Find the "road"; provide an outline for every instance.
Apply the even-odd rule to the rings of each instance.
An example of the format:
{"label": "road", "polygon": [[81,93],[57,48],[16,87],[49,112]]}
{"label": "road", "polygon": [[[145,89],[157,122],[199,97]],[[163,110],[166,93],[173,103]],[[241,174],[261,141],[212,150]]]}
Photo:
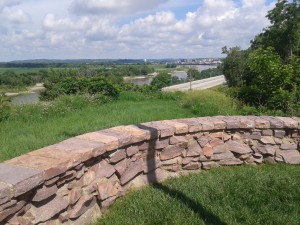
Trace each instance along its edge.
{"label": "road", "polygon": [[176,85],[172,86],[165,87],[161,90],[165,92],[175,91],[179,91],[198,90],[202,90],[210,88],[218,85],[225,84],[226,82],[224,75],[220,75],[220,76],[213,77],[205,79],[195,81],[181,84]]}

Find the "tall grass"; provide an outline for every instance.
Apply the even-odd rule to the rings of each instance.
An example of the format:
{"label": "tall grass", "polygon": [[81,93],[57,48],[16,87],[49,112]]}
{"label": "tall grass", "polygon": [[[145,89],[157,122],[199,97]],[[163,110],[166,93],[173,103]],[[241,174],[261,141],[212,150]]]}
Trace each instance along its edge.
{"label": "tall grass", "polygon": [[258,167],[244,166],[246,167],[224,167],[211,170],[211,171],[194,174],[176,179],[171,179],[163,183],[144,188],[138,191],[131,192],[111,206],[108,213],[102,218],[98,220],[97,225],[151,225],[155,224],[164,225],[185,225],[218,224],[222,225],[229,224],[235,225],[239,224],[244,225],[266,224],[281,225],[283,224],[294,225],[300,224],[300,166],[278,165],[263,165]]}

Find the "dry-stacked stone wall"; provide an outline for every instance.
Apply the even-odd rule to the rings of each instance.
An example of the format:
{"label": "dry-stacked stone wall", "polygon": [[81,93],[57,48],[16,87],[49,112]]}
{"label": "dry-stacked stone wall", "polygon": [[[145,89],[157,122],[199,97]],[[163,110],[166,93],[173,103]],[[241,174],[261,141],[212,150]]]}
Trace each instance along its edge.
{"label": "dry-stacked stone wall", "polygon": [[300,164],[299,142],[300,134],[300,118],[239,116],[229,117],[212,117],[170,120],[144,123],[139,125],[119,126],[108,129],[84,134],[12,159],[0,164],[0,224],[45,224],[49,225],[58,224],[88,224],[96,217],[100,217],[103,212],[118,198],[122,196],[130,188],[147,184],[153,182],[159,182],[169,177],[192,171],[207,170],[214,167],[248,164],[253,165],[264,163],[277,163]]}

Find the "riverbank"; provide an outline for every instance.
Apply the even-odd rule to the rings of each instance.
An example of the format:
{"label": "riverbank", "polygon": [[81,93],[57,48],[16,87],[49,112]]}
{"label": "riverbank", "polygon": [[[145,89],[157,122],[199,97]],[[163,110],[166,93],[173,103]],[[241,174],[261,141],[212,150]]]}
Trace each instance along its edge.
{"label": "riverbank", "polygon": [[4,95],[7,97],[14,97],[22,95],[30,94],[34,92],[39,92],[44,90],[45,88],[43,84],[44,83],[37,83],[37,84],[31,87],[27,87],[26,89],[27,89],[26,91],[16,92],[6,92]]}

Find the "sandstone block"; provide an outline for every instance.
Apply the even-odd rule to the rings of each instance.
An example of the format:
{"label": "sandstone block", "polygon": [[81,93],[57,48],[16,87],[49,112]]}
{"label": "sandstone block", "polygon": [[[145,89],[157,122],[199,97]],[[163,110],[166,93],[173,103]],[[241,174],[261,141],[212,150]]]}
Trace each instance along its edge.
{"label": "sandstone block", "polygon": [[201,167],[201,163],[197,162],[192,162],[184,166],[183,167],[182,169],[187,170],[199,170]]}
{"label": "sandstone block", "polygon": [[223,144],[222,145],[218,145],[214,147],[213,147],[210,145],[213,149],[213,153],[216,154],[228,152],[227,145]]}
{"label": "sandstone block", "polygon": [[188,127],[188,131],[189,133],[193,133],[198,132],[202,130],[202,125],[195,119],[177,119],[176,122],[182,123],[187,125]]}
{"label": "sandstone block", "polygon": [[275,128],[278,129],[283,128],[283,121],[275,117],[265,116],[263,116],[259,117],[270,122],[270,126],[271,128]]}
{"label": "sandstone block", "polygon": [[214,125],[214,129],[212,130],[225,130],[226,128],[226,122],[223,121],[215,117],[210,117],[209,119]]}
{"label": "sandstone block", "polygon": [[122,132],[117,131],[112,129],[106,129],[104,130],[98,131],[98,133],[108,136],[114,137],[118,139],[118,144],[119,148],[130,145],[131,144],[132,136],[129,134]]}
{"label": "sandstone block", "polygon": [[148,173],[154,170],[162,165],[160,160],[159,160],[155,158],[149,158],[151,159],[146,159],[143,166],[143,171],[144,173]]}
{"label": "sandstone block", "polygon": [[94,141],[77,138],[75,137],[76,138],[71,138],[54,145],[51,146],[61,150],[67,151],[67,152],[76,155],[74,154],[79,154],[81,158],[81,161],[84,162],[94,157],[100,156],[106,152],[106,147],[104,143],[100,142],[96,142]]}
{"label": "sandstone block", "polygon": [[129,159],[125,159],[121,161],[115,165],[114,166],[116,172],[118,176],[121,176],[125,171],[130,163],[130,160]]}
{"label": "sandstone block", "polygon": [[8,208],[14,207],[17,203],[17,201],[16,200],[12,200],[10,201],[9,201],[5,203],[0,205],[0,212],[3,211]]}
{"label": "sandstone block", "polygon": [[97,164],[93,166],[92,166],[90,170],[94,171],[95,173],[95,177],[98,178],[106,177],[110,177],[115,171],[114,167],[108,163],[103,159],[104,160],[102,160]]}
{"label": "sandstone block", "polygon": [[73,219],[71,222],[72,225],[87,225],[91,224],[97,220],[102,214],[98,205],[96,204],[95,204],[90,208],[86,211],[86,212],[76,219]]}
{"label": "sandstone block", "polygon": [[203,137],[201,137],[197,140],[198,142],[202,148],[208,144],[212,139],[211,137],[201,136]]}
{"label": "sandstone block", "polygon": [[86,172],[82,178],[83,178],[83,187],[85,187],[91,184],[96,178],[96,173],[92,170],[90,170]]}
{"label": "sandstone block", "polygon": [[279,153],[283,158],[284,162],[288,164],[300,164],[300,155],[299,151],[295,150],[284,150],[286,151],[282,151]]}
{"label": "sandstone block", "polygon": [[274,137],[278,138],[282,138],[280,139],[284,138],[284,137],[286,133],[284,130],[274,130]]}
{"label": "sandstone block", "polygon": [[181,143],[187,143],[188,141],[186,137],[184,136],[174,136],[170,138],[170,143],[171,145],[175,145]]}
{"label": "sandstone block", "polygon": [[98,199],[102,200],[102,201],[106,199],[117,195],[118,193],[118,189],[113,185],[111,181],[106,178],[101,178],[97,183],[98,197]]}
{"label": "sandstone block", "polygon": [[215,128],[213,121],[211,121],[208,119],[204,117],[199,117],[201,118],[196,118],[199,123],[199,125],[200,123],[202,127],[202,131],[209,131],[214,130],[214,126]]}
{"label": "sandstone block", "polygon": [[7,194],[7,188],[6,185],[11,185],[12,185],[14,193],[14,197],[17,197],[23,194],[37,186],[44,181],[43,176],[43,171],[14,165],[4,163],[0,163],[0,181],[6,183],[6,184],[0,186],[3,189],[0,189],[0,200],[9,197]]}
{"label": "sandstone block", "polygon": [[33,202],[39,202],[44,200],[56,194],[56,193],[58,189],[56,185],[49,186],[45,186],[45,185],[41,187],[42,188],[37,189],[32,199]]}
{"label": "sandstone block", "polygon": [[134,155],[139,152],[139,150],[138,146],[131,146],[127,148],[126,151],[127,156],[130,157],[133,155]]}
{"label": "sandstone block", "polygon": [[182,148],[177,145],[170,145],[172,146],[168,146],[162,150],[164,151],[161,152],[160,159],[162,160],[166,160],[174,158],[180,156],[183,150]]}
{"label": "sandstone block", "polygon": [[267,136],[273,136],[273,130],[269,129],[264,130],[262,131],[262,135]]}
{"label": "sandstone block", "polygon": [[229,141],[225,144],[227,148],[227,149],[231,151],[232,152],[242,155],[243,154],[251,153],[252,151],[252,149],[247,145],[239,143],[235,141]]}
{"label": "sandstone block", "polygon": [[189,143],[188,141],[187,157],[191,157],[200,156],[201,152],[202,154],[202,149],[197,141],[190,141]]}
{"label": "sandstone block", "polygon": [[15,214],[16,213],[22,209],[26,203],[23,199],[22,201],[17,202],[17,204],[4,210],[0,212],[0,223],[8,217]]}
{"label": "sandstone block", "polygon": [[263,154],[264,155],[269,155],[274,156],[276,151],[275,147],[271,145],[267,145],[265,146],[258,146],[257,148],[259,153]]}
{"label": "sandstone block", "polygon": [[202,168],[205,170],[210,170],[208,169],[219,167],[219,164],[213,161],[209,162],[202,162]]}
{"label": "sandstone block", "polygon": [[83,193],[83,192],[81,188],[75,188],[71,190],[69,196],[69,204],[72,205],[73,205],[82,197]]}
{"label": "sandstone block", "polygon": [[216,117],[214,117],[221,120],[225,122],[226,122],[226,128],[229,129],[236,129],[240,128],[240,122],[239,118],[232,117],[228,117],[218,116]]}
{"label": "sandstone block", "polygon": [[297,150],[297,144],[295,143],[284,143],[280,145],[280,149],[283,150]]}
{"label": "sandstone block", "polygon": [[0,204],[3,204],[9,201],[10,201],[10,200],[13,196],[11,195],[10,186],[8,184],[2,183],[0,180]]}
{"label": "sandstone block", "polygon": [[162,149],[168,146],[169,144],[169,139],[167,138],[168,139],[158,140],[153,143],[153,145],[152,147],[150,143],[150,146],[151,148],[158,149]]}
{"label": "sandstone block", "polygon": [[135,126],[119,126],[111,128],[112,130],[120,132],[131,135],[132,139],[131,140],[132,145],[134,143],[138,143],[143,141],[150,140],[151,136],[151,131],[144,130],[139,128]]}
{"label": "sandstone block", "polygon": [[71,219],[75,219],[77,218],[86,212],[86,211],[94,206],[96,202],[95,198],[91,195],[84,195],[86,196],[82,196],[77,203],[70,212],[69,214],[69,218]]}
{"label": "sandstone block", "polygon": [[176,157],[178,158],[175,158],[167,160],[161,162],[161,165],[166,166],[167,165],[182,164],[182,158],[180,157]]}
{"label": "sandstone block", "polygon": [[263,136],[260,141],[264,144],[268,144],[275,145],[276,144],[273,137],[269,136]]}
{"label": "sandstone block", "polygon": [[140,159],[136,161],[132,163],[131,163],[122,175],[120,179],[121,184],[123,185],[130,181],[132,179],[136,176],[143,171],[143,161],[144,160]]}
{"label": "sandstone block", "polygon": [[49,220],[56,215],[64,210],[68,207],[68,202],[64,199],[58,196],[55,196],[54,198],[47,202],[45,202],[38,204],[36,209],[35,212],[35,219],[34,223],[38,223],[47,221]]}
{"label": "sandstone block", "polygon": [[225,159],[218,161],[219,165],[226,166],[235,165],[239,165],[243,164],[243,160],[242,162],[241,160],[236,158],[231,158],[233,159]]}
{"label": "sandstone block", "polygon": [[270,127],[271,126],[269,121],[260,117],[255,117],[255,128],[260,129],[269,129]]}
{"label": "sandstone block", "polygon": [[223,160],[232,159],[234,158],[234,156],[232,152],[226,152],[224,153],[214,154],[211,159],[215,161]]}
{"label": "sandstone block", "polygon": [[114,164],[126,158],[126,153],[124,149],[120,149],[122,150],[119,150],[113,153],[109,156],[110,162],[112,164]]}
{"label": "sandstone block", "polygon": [[[154,128],[154,129],[158,130],[159,137],[163,138],[164,137],[168,137],[173,136],[175,132],[175,128],[173,126],[167,125],[167,124],[160,121],[157,121],[153,122],[143,123],[142,125],[146,126],[148,130],[148,127]],[[154,138],[156,138],[155,136]]]}
{"label": "sandstone block", "polygon": [[178,122],[171,120],[166,120],[162,121],[162,122],[170,126],[173,126],[175,129],[175,134],[183,134],[188,133],[188,125],[187,125],[183,123]]}
{"label": "sandstone block", "polygon": [[202,149],[203,151],[203,155],[207,157],[207,158],[211,158],[213,155],[213,149],[209,144]]}
{"label": "sandstone block", "polygon": [[259,132],[253,132],[250,136],[251,139],[256,140],[260,140],[261,138],[261,133]]}
{"label": "sandstone block", "polygon": [[251,129],[255,128],[255,121],[248,118],[249,117],[241,116],[236,116],[234,117],[240,121],[240,128],[245,129]]}
{"label": "sandstone block", "polygon": [[293,129],[298,129],[299,124],[298,121],[295,120],[291,118],[287,117],[276,117],[279,119],[282,121],[283,121],[283,126],[284,128]]}

